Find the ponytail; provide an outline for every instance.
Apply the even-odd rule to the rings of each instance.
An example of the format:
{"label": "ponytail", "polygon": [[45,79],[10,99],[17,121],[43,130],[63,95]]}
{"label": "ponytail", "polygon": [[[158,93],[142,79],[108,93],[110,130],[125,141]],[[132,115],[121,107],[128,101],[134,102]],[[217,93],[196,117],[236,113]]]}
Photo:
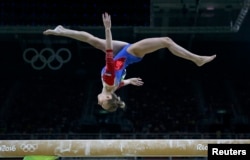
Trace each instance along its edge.
{"label": "ponytail", "polygon": [[112,93],[112,98],[108,101],[110,108],[109,106],[109,110],[108,108],[107,111],[112,112],[116,111],[118,109],[116,108],[120,108],[124,110],[125,110],[126,105],[125,102],[124,103],[121,99],[120,101],[120,97],[119,97],[114,93]]}

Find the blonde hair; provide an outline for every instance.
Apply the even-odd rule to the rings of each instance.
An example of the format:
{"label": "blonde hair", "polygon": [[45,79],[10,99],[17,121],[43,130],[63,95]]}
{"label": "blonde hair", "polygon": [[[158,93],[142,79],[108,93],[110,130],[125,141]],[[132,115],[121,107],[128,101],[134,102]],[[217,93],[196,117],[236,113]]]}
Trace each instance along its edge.
{"label": "blonde hair", "polygon": [[119,98],[121,97],[119,97],[114,93],[112,93],[112,98],[109,100],[108,101],[109,109],[108,107],[107,111],[112,112],[116,111],[119,107],[120,108],[124,110],[126,106],[125,103],[126,102],[124,102]]}

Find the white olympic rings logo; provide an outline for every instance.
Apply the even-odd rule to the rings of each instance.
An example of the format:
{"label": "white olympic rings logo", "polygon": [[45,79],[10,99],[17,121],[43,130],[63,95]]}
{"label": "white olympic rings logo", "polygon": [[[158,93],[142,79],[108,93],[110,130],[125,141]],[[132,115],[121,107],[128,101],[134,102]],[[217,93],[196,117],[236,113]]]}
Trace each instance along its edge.
{"label": "white olympic rings logo", "polygon": [[36,144],[21,144],[20,148],[25,152],[34,152],[38,147],[38,145]]}
{"label": "white olympic rings logo", "polygon": [[[61,68],[63,64],[68,62],[71,58],[71,53],[69,49],[65,48],[61,48],[56,52],[55,53],[53,49],[49,48],[45,48],[43,49],[39,52],[34,48],[27,48],[23,53],[23,58],[25,62],[30,63],[33,68],[37,70],[41,70],[45,68],[47,65],[50,69],[55,70],[57,70]],[[65,52],[67,54],[66,58],[63,58],[62,54]],[[40,63],[40,64],[37,63],[41,62]],[[31,54],[30,56],[28,55]],[[47,56],[45,55],[48,54]]]}

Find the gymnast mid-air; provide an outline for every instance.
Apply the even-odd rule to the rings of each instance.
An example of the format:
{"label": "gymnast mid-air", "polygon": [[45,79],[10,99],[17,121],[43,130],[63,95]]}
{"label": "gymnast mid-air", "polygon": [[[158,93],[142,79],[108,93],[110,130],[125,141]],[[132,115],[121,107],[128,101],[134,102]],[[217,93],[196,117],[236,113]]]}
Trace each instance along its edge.
{"label": "gymnast mid-air", "polygon": [[101,71],[101,78],[103,86],[101,93],[97,95],[98,100],[98,104],[104,109],[109,112],[113,112],[117,110],[117,108],[125,108],[125,103],[116,95],[115,91],[121,87],[131,84],[137,86],[142,86],[143,82],[141,78],[133,78],[125,79],[126,69],[127,66],[133,63],[140,62],[146,54],[152,53],[160,49],[166,48],[174,55],[193,62],[198,66],[201,66],[213,60],[217,55],[207,56],[202,56],[192,53],[184,48],[175,43],[171,38],[167,37],[163,37],[147,38],[134,43],[129,43],[121,41],[112,40],[111,25],[111,18],[108,13],[104,13],[102,16],[105,32],[106,39],[101,39],[91,34],[84,31],[79,31],[66,28],[60,25],[53,29],[48,29],[42,33],[46,35],[51,35],[67,37],[87,43],[98,49],[102,51],[106,54],[105,58],[106,64]]}

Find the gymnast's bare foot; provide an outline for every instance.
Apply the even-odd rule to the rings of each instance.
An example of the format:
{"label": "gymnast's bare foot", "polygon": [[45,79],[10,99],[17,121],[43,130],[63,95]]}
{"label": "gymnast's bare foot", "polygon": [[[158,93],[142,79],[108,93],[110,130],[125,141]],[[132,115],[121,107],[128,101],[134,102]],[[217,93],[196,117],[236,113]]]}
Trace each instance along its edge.
{"label": "gymnast's bare foot", "polygon": [[197,66],[202,66],[207,63],[212,61],[212,60],[216,58],[216,55],[211,55],[213,56],[200,56],[195,62]]}
{"label": "gymnast's bare foot", "polygon": [[61,35],[63,32],[65,28],[63,26],[59,25],[54,29],[49,29],[43,32],[44,35]]}

